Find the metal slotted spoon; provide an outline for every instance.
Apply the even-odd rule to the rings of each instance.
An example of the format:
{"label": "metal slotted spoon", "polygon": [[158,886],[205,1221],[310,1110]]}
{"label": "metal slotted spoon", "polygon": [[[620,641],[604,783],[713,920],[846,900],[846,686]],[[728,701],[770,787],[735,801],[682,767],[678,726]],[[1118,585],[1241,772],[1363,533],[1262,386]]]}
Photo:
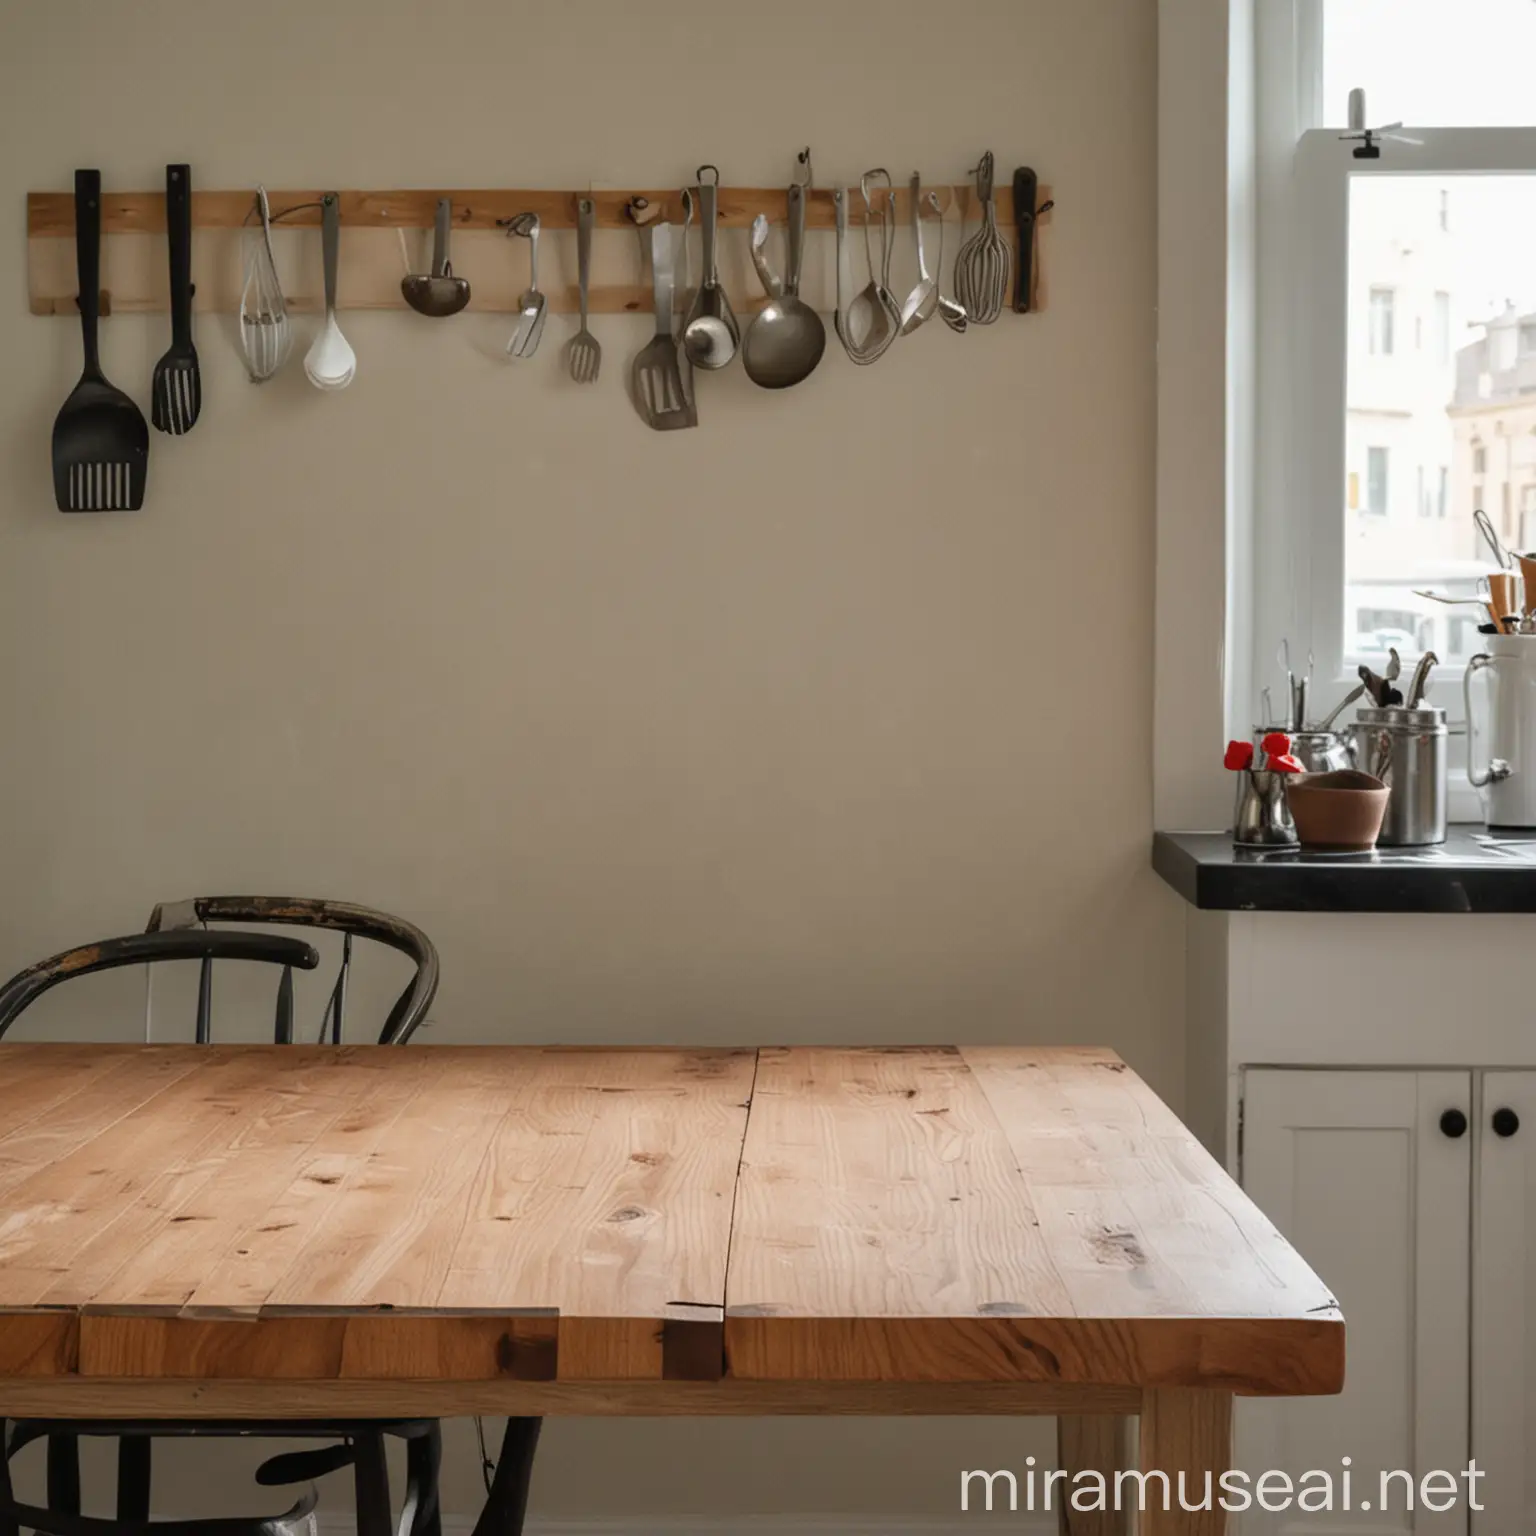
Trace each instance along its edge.
{"label": "metal slotted spoon", "polygon": [[964,243],[956,257],[954,281],[957,299],[972,322],[983,325],[995,322],[1007,304],[1012,270],[1012,252],[998,230],[993,192],[994,158],[990,150],[983,154],[975,171],[977,194],[982,210],[982,223],[977,232]]}

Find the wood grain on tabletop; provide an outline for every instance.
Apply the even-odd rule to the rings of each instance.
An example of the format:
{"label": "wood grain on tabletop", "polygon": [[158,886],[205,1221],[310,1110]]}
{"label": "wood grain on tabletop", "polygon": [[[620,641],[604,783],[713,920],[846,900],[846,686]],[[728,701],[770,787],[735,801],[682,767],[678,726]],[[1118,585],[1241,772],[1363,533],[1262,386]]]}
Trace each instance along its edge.
{"label": "wood grain on tabletop", "polygon": [[1343,1327],[1329,1293],[1164,1105],[1110,1052],[992,1047],[688,1049],[71,1046],[4,1044],[0,1054],[0,1375],[315,1382],[707,1382],[726,1368],[746,1382],[1184,1386],[1287,1394],[1339,1390]]}
{"label": "wood grain on tabletop", "polygon": [[[0,1176],[9,1180],[0,1225],[0,1372],[42,1374],[62,1360],[83,1375],[411,1379],[717,1378],[732,1193],[755,1060],[751,1050],[319,1049],[292,1047],[93,1047],[122,1064],[85,1076],[74,1047],[0,1046],[5,1066],[55,1094],[54,1108],[0,1140]],[[57,1093],[59,1078],[76,1082],[74,1095]]]}
{"label": "wood grain on tabletop", "polygon": [[1113,1053],[1091,1049],[939,1048],[762,1050],[738,1189],[725,1324],[728,1369],[743,1377],[789,1379],[815,1374],[843,1379],[1051,1379],[1215,1387],[1279,1395],[1338,1392],[1343,1384],[1343,1321],[1330,1292],[1180,1122]]}

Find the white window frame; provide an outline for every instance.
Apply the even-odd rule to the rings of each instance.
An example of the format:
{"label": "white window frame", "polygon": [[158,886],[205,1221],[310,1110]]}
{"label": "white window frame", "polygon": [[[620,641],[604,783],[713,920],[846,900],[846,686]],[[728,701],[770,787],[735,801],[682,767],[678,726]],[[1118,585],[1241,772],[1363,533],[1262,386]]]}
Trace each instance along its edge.
{"label": "white window frame", "polygon": [[[1259,196],[1261,237],[1258,401],[1261,424],[1256,456],[1251,700],[1256,710],[1260,687],[1274,684],[1278,638],[1288,638],[1292,657],[1314,656],[1318,704],[1335,700],[1359,680],[1346,665],[1345,607],[1346,521],[1344,517],[1348,311],[1348,218],[1352,177],[1536,174],[1536,128],[1404,128],[1419,144],[1386,141],[1377,160],[1357,160],[1338,127],[1321,127],[1322,13],[1320,0],[1264,0],[1258,7]],[[1464,726],[1458,678],[1441,676],[1434,695],[1456,731]],[[1453,792],[1452,816],[1476,817],[1476,802]]]}

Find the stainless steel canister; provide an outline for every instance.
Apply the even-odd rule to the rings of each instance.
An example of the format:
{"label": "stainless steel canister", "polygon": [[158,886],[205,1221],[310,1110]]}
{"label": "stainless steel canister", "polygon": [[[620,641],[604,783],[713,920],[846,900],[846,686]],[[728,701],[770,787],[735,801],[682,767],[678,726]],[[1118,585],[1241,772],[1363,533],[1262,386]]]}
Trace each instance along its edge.
{"label": "stainless steel canister", "polygon": [[1444,711],[1434,706],[1362,708],[1345,733],[1354,756],[1355,767],[1382,780],[1392,791],[1378,842],[1382,846],[1422,846],[1445,842],[1447,831],[1447,733]]}

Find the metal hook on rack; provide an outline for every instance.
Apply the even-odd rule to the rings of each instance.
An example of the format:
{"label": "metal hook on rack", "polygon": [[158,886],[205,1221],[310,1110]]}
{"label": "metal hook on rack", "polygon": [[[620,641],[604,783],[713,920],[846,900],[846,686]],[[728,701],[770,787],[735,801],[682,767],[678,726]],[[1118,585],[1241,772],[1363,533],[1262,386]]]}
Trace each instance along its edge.
{"label": "metal hook on rack", "polygon": [[813,184],[813,173],[810,147],[806,146],[797,156],[797,165],[803,168],[803,179],[797,172],[795,180],[795,184],[806,190],[810,189]]}

